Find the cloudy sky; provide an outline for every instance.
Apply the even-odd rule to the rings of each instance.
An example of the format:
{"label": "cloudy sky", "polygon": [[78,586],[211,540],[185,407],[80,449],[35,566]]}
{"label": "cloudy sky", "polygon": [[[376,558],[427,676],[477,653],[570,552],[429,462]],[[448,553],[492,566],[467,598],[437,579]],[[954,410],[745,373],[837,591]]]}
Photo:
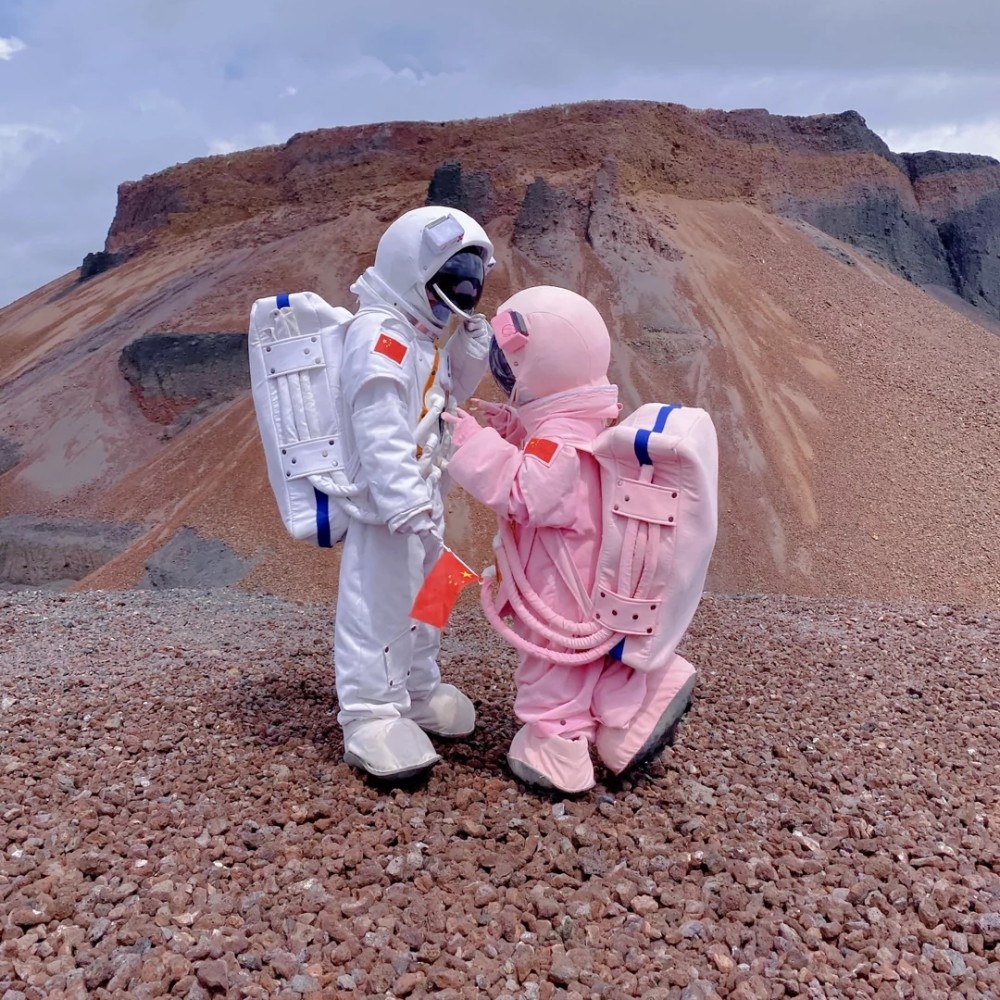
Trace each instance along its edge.
{"label": "cloudy sky", "polygon": [[895,151],[932,148],[1000,155],[1000,1],[980,0],[512,0],[423,4],[399,0],[0,0],[0,305],[74,268],[88,251],[100,249],[113,215],[118,184],[198,156],[284,141],[295,132],[338,125],[404,119],[440,120],[486,116],[562,102],[607,98],[637,98],[716,108],[762,107],[779,114],[811,114],[856,109]]}

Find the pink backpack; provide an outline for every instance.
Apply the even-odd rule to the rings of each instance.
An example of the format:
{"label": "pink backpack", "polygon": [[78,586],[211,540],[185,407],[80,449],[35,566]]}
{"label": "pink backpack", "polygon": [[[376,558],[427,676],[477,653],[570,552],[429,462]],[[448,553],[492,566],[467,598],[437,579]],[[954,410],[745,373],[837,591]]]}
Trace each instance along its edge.
{"label": "pink backpack", "polygon": [[506,582],[504,597],[516,616],[538,634],[569,651],[561,652],[534,644],[517,635],[502,619],[496,601],[494,569],[485,572],[481,604],[492,625],[517,647],[561,663],[585,663],[607,654],[640,671],[653,672],[666,666],[693,617],[701,597],[717,533],[718,511],[718,447],[714,424],[705,409],[647,403],[587,445],[571,442],[575,448],[590,451],[600,464],[603,507],[603,529],[596,580],[587,600],[592,616],[589,621],[573,622],[547,608],[525,579],[509,527],[501,526],[496,563]]}

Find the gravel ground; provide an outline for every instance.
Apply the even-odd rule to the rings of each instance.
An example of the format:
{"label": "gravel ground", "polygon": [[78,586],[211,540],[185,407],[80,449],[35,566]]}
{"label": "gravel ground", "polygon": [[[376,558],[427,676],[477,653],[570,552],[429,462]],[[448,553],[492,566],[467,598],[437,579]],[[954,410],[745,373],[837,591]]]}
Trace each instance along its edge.
{"label": "gravel ground", "polygon": [[694,704],[671,748],[640,775],[604,783],[576,800],[525,791],[505,770],[504,753],[514,731],[509,652],[466,610],[447,633],[442,665],[479,703],[478,737],[448,746],[428,780],[406,788],[381,789],[344,764],[330,677],[329,607],[233,593],[22,592],[0,596],[0,998],[301,997],[579,998],[998,997],[1000,993],[996,671],[1000,616],[961,608],[824,602],[775,597],[706,597],[683,648],[702,673]]}

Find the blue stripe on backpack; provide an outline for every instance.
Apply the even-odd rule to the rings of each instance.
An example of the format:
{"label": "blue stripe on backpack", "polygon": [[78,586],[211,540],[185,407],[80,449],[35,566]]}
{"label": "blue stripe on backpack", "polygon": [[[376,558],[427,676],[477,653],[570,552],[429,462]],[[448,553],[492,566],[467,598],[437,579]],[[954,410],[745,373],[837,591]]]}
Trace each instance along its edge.
{"label": "blue stripe on backpack", "polygon": [[670,413],[674,410],[680,408],[680,404],[670,404],[661,408],[652,429],[641,429],[636,434],[634,448],[637,459],[641,465],[651,465],[652,461],[648,451],[648,443],[651,433],[659,433],[663,431]]}
{"label": "blue stripe on backpack", "polygon": [[329,511],[329,496],[314,487],[316,506],[317,538],[317,546],[328,548],[332,547]]}

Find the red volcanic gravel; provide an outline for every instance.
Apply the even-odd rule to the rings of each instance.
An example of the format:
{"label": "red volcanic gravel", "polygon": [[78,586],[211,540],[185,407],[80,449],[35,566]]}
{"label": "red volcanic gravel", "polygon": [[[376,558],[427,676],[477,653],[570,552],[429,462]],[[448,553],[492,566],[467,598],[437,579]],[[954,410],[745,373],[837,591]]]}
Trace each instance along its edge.
{"label": "red volcanic gravel", "polygon": [[942,606],[887,606],[767,597],[706,597],[683,649],[702,672],[694,704],[670,749],[643,772],[573,799],[532,794],[506,772],[503,755],[517,725],[511,714],[510,652],[466,611],[447,633],[442,666],[477,700],[481,724],[473,741],[442,746],[443,760],[423,784],[381,789],[344,764],[330,674],[330,608],[237,593],[18,593],[0,597],[0,999],[276,997],[588,998],[993,997],[1000,995],[1000,889],[997,792],[999,615]]}

